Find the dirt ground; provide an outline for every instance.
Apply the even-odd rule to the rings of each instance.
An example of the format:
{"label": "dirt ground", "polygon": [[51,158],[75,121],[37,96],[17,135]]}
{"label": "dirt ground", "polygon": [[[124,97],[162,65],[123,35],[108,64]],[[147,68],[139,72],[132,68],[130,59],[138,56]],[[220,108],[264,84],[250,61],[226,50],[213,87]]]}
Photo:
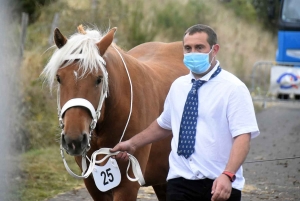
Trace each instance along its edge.
{"label": "dirt ground", "polygon": [[[300,155],[300,103],[293,103],[289,104],[278,104],[271,106],[267,104],[267,108],[257,113],[257,119],[261,133],[260,136],[252,140],[251,145],[251,149],[244,165],[244,175],[246,179],[246,185],[243,191],[242,201],[268,201],[275,200],[286,201],[293,200],[295,201],[300,200],[300,158],[278,160],[259,162],[252,162],[255,161],[299,157]],[[46,201],[92,201],[91,197],[87,193],[86,189],[80,188],[57,196]],[[140,189],[137,201],[153,201],[157,200],[155,195],[151,187],[144,187]]]}

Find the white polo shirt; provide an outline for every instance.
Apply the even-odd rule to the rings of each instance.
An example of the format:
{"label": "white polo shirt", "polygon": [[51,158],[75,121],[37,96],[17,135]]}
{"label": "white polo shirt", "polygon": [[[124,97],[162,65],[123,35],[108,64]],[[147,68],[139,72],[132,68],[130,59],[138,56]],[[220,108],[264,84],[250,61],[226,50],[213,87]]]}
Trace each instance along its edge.
{"label": "white polo shirt", "polygon": [[[198,116],[196,132],[195,152],[187,159],[177,154],[180,126],[183,110],[188,93],[192,86],[191,80],[195,79],[192,73],[178,78],[172,84],[164,104],[164,110],[157,120],[158,124],[165,129],[172,130],[173,136],[171,143],[172,150],[169,156],[169,161],[170,167],[167,180],[180,177],[193,180],[206,178],[215,179],[224,171],[229,158],[231,149],[233,142],[233,138],[241,134],[247,133],[251,133],[251,139],[259,135],[259,130],[257,124],[252,100],[249,92],[245,84],[232,74],[223,69],[216,77],[210,80],[209,79],[219,65],[218,61],[216,66],[207,74],[200,79],[208,81],[198,90]],[[231,186],[242,191],[245,181],[242,166],[236,173],[236,179]]]}

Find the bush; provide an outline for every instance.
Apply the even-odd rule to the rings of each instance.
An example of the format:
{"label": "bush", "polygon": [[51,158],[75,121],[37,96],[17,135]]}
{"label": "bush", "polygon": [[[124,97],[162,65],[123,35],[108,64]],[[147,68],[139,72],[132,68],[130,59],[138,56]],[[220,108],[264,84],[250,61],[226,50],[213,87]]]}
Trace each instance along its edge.
{"label": "bush", "polygon": [[158,11],[156,20],[157,22],[157,27],[162,30],[164,30],[164,33],[168,35],[167,38],[174,40],[182,40],[183,34],[186,29],[191,26],[195,24],[201,23],[205,23],[205,14],[210,13],[204,10],[206,10],[205,4],[200,1],[196,0],[191,0],[186,3],[175,3],[169,2]]}
{"label": "bush", "polygon": [[41,13],[41,11],[40,7],[47,5],[54,2],[56,0],[18,0],[19,5],[21,13],[22,12],[28,13],[29,17],[29,21],[32,23],[33,22],[38,18]]}
{"label": "bush", "polygon": [[273,33],[277,32],[277,22],[279,15],[280,0],[267,0],[263,1],[259,0],[227,0],[222,2],[228,8],[233,9],[236,15],[247,20],[247,21],[251,23],[255,22],[259,22],[262,26]]}

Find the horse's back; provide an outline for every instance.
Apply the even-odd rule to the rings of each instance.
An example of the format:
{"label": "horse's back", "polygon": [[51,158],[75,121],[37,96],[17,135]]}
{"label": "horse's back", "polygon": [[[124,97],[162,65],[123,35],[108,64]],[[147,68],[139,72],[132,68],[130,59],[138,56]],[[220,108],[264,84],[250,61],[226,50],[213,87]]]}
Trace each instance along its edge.
{"label": "horse's back", "polygon": [[144,43],[135,47],[127,52],[130,55],[134,57],[143,65],[147,68],[147,72],[152,76],[156,78],[156,83],[159,85],[163,84],[164,85],[169,85],[178,77],[189,73],[188,69],[184,66],[183,61],[183,49],[182,42],[178,41],[178,42],[165,43],[161,42],[150,42]]}
{"label": "horse's back", "polygon": [[170,66],[171,64],[176,65],[180,64],[178,65],[182,66],[180,68],[184,67],[182,62],[183,58],[183,53],[182,42],[178,41],[178,42],[167,43],[157,42],[150,42],[139,45],[128,51],[128,54],[134,57],[140,61],[148,65],[154,64],[159,66],[164,65]]}

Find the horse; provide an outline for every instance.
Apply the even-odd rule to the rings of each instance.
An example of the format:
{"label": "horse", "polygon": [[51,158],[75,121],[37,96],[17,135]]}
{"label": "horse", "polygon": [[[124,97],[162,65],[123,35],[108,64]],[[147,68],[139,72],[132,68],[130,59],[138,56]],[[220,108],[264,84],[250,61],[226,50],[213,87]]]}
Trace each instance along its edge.
{"label": "horse", "polygon": [[[57,84],[58,108],[61,113],[60,105],[65,106],[68,101],[75,99],[83,100],[90,106],[73,105],[66,108],[61,115],[60,122],[62,130],[60,141],[60,146],[70,155],[74,156],[76,162],[82,171],[84,170],[82,162],[84,153],[88,158],[96,151],[104,147],[113,148],[120,140],[127,140],[147,127],[158,117],[163,110],[164,102],[172,82],[177,78],[189,72],[183,63],[183,51],[182,42],[163,43],[159,42],[148,42],[137,46],[126,52],[116,45],[113,41],[117,28],[113,28],[103,33],[97,29],[84,28],[80,25],[77,32],[67,39],[57,27],[54,32],[55,51],[49,60],[42,73],[52,90]],[[136,150],[134,156],[139,162],[145,182],[144,186],[152,186],[159,201],[166,200],[166,179],[169,168],[168,157],[171,149],[170,144],[171,136],[164,139]],[[135,201],[140,187],[139,183],[129,181],[126,177],[126,162],[117,160],[121,174],[121,181],[119,185],[110,190],[103,192],[98,189],[92,175],[83,180],[90,195],[95,201],[122,200]],[[91,110],[97,111],[95,116]]]}

